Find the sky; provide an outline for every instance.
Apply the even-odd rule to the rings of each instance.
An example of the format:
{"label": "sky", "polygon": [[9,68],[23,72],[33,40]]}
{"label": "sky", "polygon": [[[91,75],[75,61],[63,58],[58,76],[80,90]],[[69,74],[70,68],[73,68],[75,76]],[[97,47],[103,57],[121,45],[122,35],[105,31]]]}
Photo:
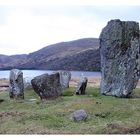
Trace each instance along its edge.
{"label": "sky", "polygon": [[100,5],[102,6],[96,5],[0,5],[0,54],[12,55],[15,54],[27,54],[31,52],[36,51],[48,45],[60,42],[69,41],[78,39],[83,38],[90,38],[88,37],[98,38],[100,34],[103,27],[106,26],[107,22],[112,19],[116,19],[134,21],[140,22],[140,5],[136,6],[127,5]]}

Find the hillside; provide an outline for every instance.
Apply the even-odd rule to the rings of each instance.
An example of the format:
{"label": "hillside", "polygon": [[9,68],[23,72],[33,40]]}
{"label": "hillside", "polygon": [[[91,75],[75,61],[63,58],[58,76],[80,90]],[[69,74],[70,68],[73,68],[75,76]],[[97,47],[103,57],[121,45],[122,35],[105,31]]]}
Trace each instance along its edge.
{"label": "hillside", "polygon": [[100,70],[100,62],[99,47],[99,43],[98,39],[94,38],[86,38],[82,39],[66,42],[57,43],[52,45],[47,46],[35,52],[31,53],[27,55],[11,55],[13,56],[0,55],[0,69],[9,69],[13,68],[28,69],[39,69],[58,70],[83,70],[85,71]]}
{"label": "hillside", "polygon": [[[99,59],[100,53],[99,55],[99,50],[88,49],[88,50],[70,55],[65,57],[57,58],[54,59],[43,63],[39,63],[39,67],[42,69],[52,69],[53,67],[53,70],[62,70],[60,69],[67,70],[74,70],[81,71],[79,70],[89,71],[93,71],[91,70],[98,71],[100,68],[100,63]],[[91,56],[95,56],[94,57],[92,60]]]}
{"label": "hillside", "polygon": [[10,55],[12,56],[2,55],[0,53],[0,69],[10,69],[18,66],[19,65],[23,65],[28,62],[28,55],[24,54],[20,55]]}

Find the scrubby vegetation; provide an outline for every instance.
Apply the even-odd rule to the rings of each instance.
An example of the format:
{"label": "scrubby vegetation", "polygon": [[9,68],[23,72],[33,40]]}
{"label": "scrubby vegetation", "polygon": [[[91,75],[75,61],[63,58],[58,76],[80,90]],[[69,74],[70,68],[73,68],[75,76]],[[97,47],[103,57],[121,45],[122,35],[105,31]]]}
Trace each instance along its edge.
{"label": "scrubby vegetation", "polygon": [[[135,133],[140,134],[140,121],[139,117],[140,107],[140,89],[136,89],[133,94],[131,98],[118,98],[110,96],[104,96],[100,95],[98,88],[87,88],[87,95],[78,96],[74,94],[75,90],[76,89],[72,88],[72,87],[64,91],[63,96],[52,100],[48,100],[44,102],[40,101],[40,98],[31,90],[25,91],[25,100],[19,100],[21,101],[14,100],[10,100],[7,92],[0,93],[0,133],[3,134],[117,134],[126,134],[130,133],[135,134]],[[88,112],[88,117],[87,121],[81,122],[74,122],[71,118],[71,113],[79,109],[84,109]]]}

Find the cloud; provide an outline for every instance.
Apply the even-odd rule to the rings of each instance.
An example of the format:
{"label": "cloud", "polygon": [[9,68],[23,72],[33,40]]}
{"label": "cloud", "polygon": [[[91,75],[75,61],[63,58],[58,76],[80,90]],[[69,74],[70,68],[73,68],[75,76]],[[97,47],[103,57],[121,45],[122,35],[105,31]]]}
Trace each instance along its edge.
{"label": "cloud", "polygon": [[140,11],[139,12],[140,7],[133,7],[127,6],[119,7],[115,6],[113,7],[107,6],[109,7],[103,6],[48,6],[50,7],[44,6],[1,6],[0,11],[2,19],[0,21],[0,53],[9,54],[16,54],[29,53],[37,50],[47,45],[63,41],[67,41],[87,37],[98,37],[103,27],[106,25],[107,21],[113,18],[121,18],[124,20],[130,19],[133,20],[138,20]]}
{"label": "cloud", "polygon": [[[89,24],[84,16],[78,18],[77,16],[69,16],[65,13],[60,12],[59,14],[52,12],[45,14],[44,13],[36,14],[34,12],[34,8],[26,7],[12,7],[8,12],[6,22],[5,24],[0,26],[0,43],[5,45],[4,46],[6,51],[7,50],[7,54],[22,53],[28,53],[36,50],[49,44],[58,42],[81,38],[90,36],[91,37],[96,37],[96,31],[96,27],[94,30],[95,25],[93,24]],[[11,48],[9,52],[8,49],[6,49],[6,45],[9,47],[11,44]],[[94,29],[92,34],[91,29]]]}

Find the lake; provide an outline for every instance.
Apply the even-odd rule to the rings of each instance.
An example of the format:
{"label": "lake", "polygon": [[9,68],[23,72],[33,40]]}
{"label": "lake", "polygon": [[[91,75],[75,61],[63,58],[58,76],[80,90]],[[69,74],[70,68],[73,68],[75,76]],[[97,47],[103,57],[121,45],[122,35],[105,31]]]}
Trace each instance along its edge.
{"label": "lake", "polygon": [[[50,74],[54,72],[55,71],[45,70],[22,70],[24,78],[32,78],[39,75],[46,73]],[[84,76],[89,77],[100,77],[101,75],[101,73],[100,72],[96,72],[82,71],[71,71],[72,77],[80,77],[83,72],[83,74]],[[3,78],[9,78],[10,71],[8,70],[3,70],[5,71],[0,70],[0,79]]]}

